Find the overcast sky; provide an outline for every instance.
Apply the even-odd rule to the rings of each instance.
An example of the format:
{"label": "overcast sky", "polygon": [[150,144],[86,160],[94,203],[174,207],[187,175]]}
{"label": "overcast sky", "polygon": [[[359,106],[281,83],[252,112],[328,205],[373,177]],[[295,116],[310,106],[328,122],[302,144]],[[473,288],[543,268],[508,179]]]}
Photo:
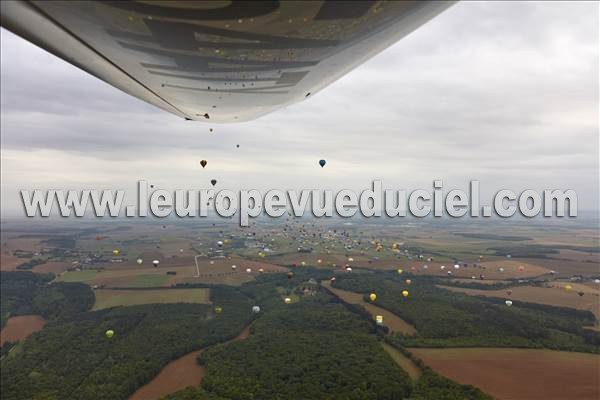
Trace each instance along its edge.
{"label": "overcast sky", "polygon": [[[408,189],[431,188],[433,179],[442,179],[445,187],[467,188],[470,179],[481,180],[483,201],[500,189],[576,189],[581,209],[598,208],[599,101],[598,62],[598,2],[529,3],[505,2],[459,3],[310,99],[247,123],[213,125],[186,121],[133,98],[2,29],[1,43],[2,213],[22,215],[19,189],[133,189],[140,178],[166,189],[205,188],[212,177],[219,181],[218,188],[295,189],[309,188],[366,189],[374,178],[383,180],[386,188]],[[206,158],[210,165],[203,171],[198,162]],[[328,165],[322,169],[316,162],[323,157]]]}

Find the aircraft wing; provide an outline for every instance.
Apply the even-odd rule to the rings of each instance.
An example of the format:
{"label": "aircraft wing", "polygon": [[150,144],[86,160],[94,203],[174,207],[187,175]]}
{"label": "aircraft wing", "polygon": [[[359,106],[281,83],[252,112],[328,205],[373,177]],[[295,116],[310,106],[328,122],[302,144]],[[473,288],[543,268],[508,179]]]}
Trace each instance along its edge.
{"label": "aircraft wing", "polygon": [[129,94],[186,119],[225,122],[250,120],[279,108],[308,98],[420,26],[453,4],[444,1],[101,1],[1,1],[1,25],[7,29]]}

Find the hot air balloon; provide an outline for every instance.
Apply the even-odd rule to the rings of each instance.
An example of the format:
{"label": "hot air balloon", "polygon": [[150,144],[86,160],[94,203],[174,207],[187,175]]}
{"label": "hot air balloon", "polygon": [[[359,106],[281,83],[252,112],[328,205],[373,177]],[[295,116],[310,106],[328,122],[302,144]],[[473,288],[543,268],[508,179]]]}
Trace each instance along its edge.
{"label": "hot air balloon", "polygon": [[403,270],[401,269],[397,269],[397,273],[400,274],[404,273],[403,272]]}
{"label": "hot air balloon", "polygon": [[504,268],[500,267],[499,270],[499,272],[502,272],[500,273],[504,272]]}
{"label": "hot air balloon", "polygon": [[322,159],[320,160],[319,161],[319,165],[322,167],[324,167],[326,163],[326,160]]}
{"label": "hot air balloon", "polygon": [[510,307],[511,305],[512,307],[513,302],[511,300],[507,300],[506,299],[505,304]]}
{"label": "hot air balloon", "polygon": [[336,281],[336,279],[337,278],[333,277],[331,278],[330,279],[330,280],[332,283]]}
{"label": "hot air balloon", "polygon": [[143,263],[143,259],[142,258],[138,258],[136,261],[138,265],[141,265]]}
{"label": "hot air balloon", "polygon": [[408,297],[409,293],[407,290],[403,290],[402,292],[402,296],[404,297]]}
{"label": "hot air balloon", "polygon": [[321,264],[322,262],[321,258],[320,260],[319,258],[317,261],[318,264]]}
{"label": "hot air balloon", "polygon": [[252,307],[252,313],[254,313],[255,314],[260,312],[260,307],[255,305],[255,306]]}
{"label": "hot air balloon", "polygon": [[110,339],[111,338],[114,336],[114,331],[109,329],[105,332],[105,336]]}
{"label": "hot air balloon", "polygon": [[232,270],[236,270],[237,266],[236,265],[232,265],[231,268]]}
{"label": "hot air balloon", "polygon": [[349,259],[348,257],[348,262],[353,262],[354,260],[351,256]]}
{"label": "hot air balloon", "polygon": [[596,279],[595,278],[594,283],[599,284],[600,284],[600,279]]}
{"label": "hot air balloon", "polygon": [[369,296],[369,298],[371,302],[375,302],[375,301],[377,297],[378,296],[374,293],[371,293]]}
{"label": "hot air balloon", "polygon": [[578,293],[579,296],[583,296],[584,294],[584,292],[580,291]]}
{"label": "hot air balloon", "polygon": [[220,314],[222,311],[222,307],[218,306],[217,305],[214,309],[215,313]]}
{"label": "hot air balloon", "polygon": [[206,160],[202,160],[201,159],[200,164],[203,168],[207,165],[207,161]]}
{"label": "hot air balloon", "polygon": [[410,279],[406,279],[405,283],[410,285],[412,282],[412,280]]}
{"label": "hot air balloon", "polygon": [[303,261],[299,264],[303,267],[306,266],[306,262]]}
{"label": "hot air balloon", "polygon": [[375,320],[376,320],[376,324],[380,326],[383,325],[383,316],[379,315],[376,315]]}
{"label": "hot air balloon", "polygon": [[460,265],[459,264],[455,264],[454,267],[454,269],[458,269],[456,270],[460,269]]}
{"label": "hot air balloon", "polygon": [[224,243],[222,242],[224,241],[217,241],[217,245],[218,247],[222,247]]}
{"label": "hot air balloon", "polygon": [[251,273],[252,271],[252,269],[251,268],[247,268],[246,271],[247,273]]}
{"label": "hot air balloon", "polygon": [[263,268],[259,268],[258,272],[261,273],[265,272],[264,271],[264,269]]}
{"label": "hot air balloon", "polygon": [[572,290],[572,286],[568,284],[564,287],[566,289],[564,290],[570,291]]}
{"label": "hot air balloon", "polygon": [[446,268],[443,264],[440,268],[442,270],[444,270]]}
{"label": "hot air balloon", "polygon": [[217,182],[217,180],[216,179],[212,179],[211,182],[212,186],[215,186]]}
{"label": "hot air balloon", "polygon": [[114,256],[118,256],[120,254],[120,250],[118,249],[114,249],[112,252],[112,253]]}
{"label": "hot air balloon", "polygon": [[295,275],[291,272],[288,272],[287,274],[287,278],[290,279]]}
{"label": "hot air balloon", "polygon": [[286,304],[290,304],[292,302],[291,298],[287,297],[284,299],[284,301]]}
{"label": "hot air balloon", "polygon": [[346,267],[346,271],[348,272],[352,272],[352,268],[350,267]]}
{"label": "hot air balloon", "polygon": [[154,267],[158,267],[160,262],[159,260],[153,260],[153,265]]}

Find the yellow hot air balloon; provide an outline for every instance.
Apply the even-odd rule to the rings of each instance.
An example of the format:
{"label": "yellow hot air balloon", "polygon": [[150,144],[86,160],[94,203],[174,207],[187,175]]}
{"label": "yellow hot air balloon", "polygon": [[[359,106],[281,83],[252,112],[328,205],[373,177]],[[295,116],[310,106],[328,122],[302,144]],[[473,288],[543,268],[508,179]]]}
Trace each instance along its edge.
{"label": "yellow hot air balloon", "polygon": [[403,270],[401,269],[397,269],[398,274],[402,274],[403,272]]}
{"label": "yellow hot air balloon", "polygon": [[572,290],[572,286],[568,284],[565,286],[565,290],[570,291]]}
{"label": "yellow hot air balloon", "polygon": [[108,330],[105,332],[105,336],[110,339],[111,338],[114,336],[114,331],[112,330]]}
{"label": "yellow hot air balloon", "polygon": [[291,298],[287,297],[284,299],[284,301],[286,304],[290,304],[292,302]]}
{"label": "yellow hot air balloon", "polygon": [[376,321],[377,325],[383,325],[383,316],[379,315],[376,315]]}
{"label": "yellow hot air balloon", "polygon": [[375,302],[375,301],[377,297],[378,296],[374,293],[372,293],[369,295],[369,299],[373,302]]}
{"label": "yellow hot air balloon", "polygon": [[222,311],[222,307],[218,306],[217,305],[214,309],[215,313],[220,314]]}
{"label": "yellow hot air balloon", "polygon": [[120,254],[120,250],[118,249],[114,249],[112,252],[112,253],[114,256],[118,256]]}
{"label": "yellow hot air balloon", "polygon": [[224,244],[228,244],[229,242],[228,238],[227,240],[226,238],[223,242]]}
{"label": "yellow hot air balloon", "polygon": [[407,290],[403,290],[402,292],[402,296],[404,297],[408,297],[409,293]]}

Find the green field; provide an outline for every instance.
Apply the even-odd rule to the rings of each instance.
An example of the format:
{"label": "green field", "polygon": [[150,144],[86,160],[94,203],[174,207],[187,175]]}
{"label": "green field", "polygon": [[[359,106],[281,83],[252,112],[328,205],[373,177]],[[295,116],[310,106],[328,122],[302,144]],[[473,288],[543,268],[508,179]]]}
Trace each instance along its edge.
{"label": "green field", "polygon": [[191,289],[168,289],[146,290],[105,290],[101,289],[95,291],[95,302],[93,310],[97,310],[119,306],[126,306],[157,303],[191,303],[208,304],[210,296],[210,289],[197,288]]}
{"label": "green field", "polygon": [[64,273],[57,278],[57,281],[68,282],[84,282],[89,281],[93,279],[97,276],[99,272],[95,270],[86,270],[82,271],[68,271]]}
{"label": "green field", "polygon": [[160,287],[166,282],[169,277],[166,275],[140,275],[134,277],[127,282],[127,287],[143,288],[154,287]]}

